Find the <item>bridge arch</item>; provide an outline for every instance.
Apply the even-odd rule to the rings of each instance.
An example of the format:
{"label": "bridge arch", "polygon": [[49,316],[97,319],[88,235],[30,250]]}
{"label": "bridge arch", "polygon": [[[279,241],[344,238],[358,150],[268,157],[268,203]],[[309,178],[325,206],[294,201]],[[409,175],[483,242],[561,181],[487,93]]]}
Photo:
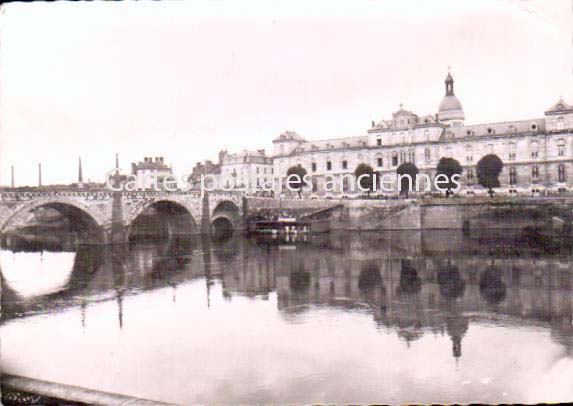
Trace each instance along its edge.
{"label": "bridge arch", "polygon": [[[106,223],[100,214],[79,202],[65,197],[54,197],[52,198],[41,198],[28,201],[11,208],[7,215],[0,219],[0,234],[4,233],[10,228],[24,223],[32,212],[42,207],[54,209],[70,220],[73,226],[75,221],[91,227],[77,230],[80,234],[80,242],[85,241],[91,242],[108,243],[109,239],[105,229]],[[90,233],[90,235],[85,234]]]}
{"label": "bridge arch", "polygon": [[188,236],[199,233],[199,229],[196,221],[191,209],[183,202],[167,198],[161,198],[148,201],[132,213],[127,219],[126,224],[127,228],[126,237],[128,241],[144,238],[163,238],[177,236]]}
{"label": "bridge arch", "polygon": [[223,200],[218,203],[213,210],[211,217],[211,234],[217,239],[228,237],[233,234],[234,231],[242,229],[242,216],[239,207],[232,200]]}

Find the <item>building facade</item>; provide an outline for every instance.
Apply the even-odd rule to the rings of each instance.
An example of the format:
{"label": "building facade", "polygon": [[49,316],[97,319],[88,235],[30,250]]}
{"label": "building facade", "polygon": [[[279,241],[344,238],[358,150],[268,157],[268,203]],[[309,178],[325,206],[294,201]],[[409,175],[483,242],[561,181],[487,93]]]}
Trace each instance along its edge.
{"label": "building facade", "polygon": [[381,175],[393,175],[402,163],[412,162],[420,172],[434,179],[437,165],[442,156],[454,158],[461,164],[463,171],[460,181],[463,193],[483,193],[483,188],[477,184],[476,165],[483,156],[494,153],[501,159],[504,165],[500,175],[501,193],[529,193],[562,191],[573,188],[573,108],[561,99],[544,113],[544,117],[525,120],[473,125],[465,125],[465,114],[461,104],[454,92],[454,80],[448,72],[445,82],[445,94],[439,105],[437,114],[420,116],[401,107],[389,119],[375,123],[361,136],[313,141],[308,141],[293,131],[286,131],[273,141],[274,151],[274,171],[283,181],[289,168],[300,164],[312,178],[312,194],[325,195],[325,183],[329,176],[338,177],[345,175],[349,180],[338,183],[333,192],[339,194],[350,193],[353,188],[353,174],[357,166],[362,163],[368,164]]}
{"label": "building facade", "polygon": [[243,151],[238,153],[230,154],[224,151],[220,154],[221,174],[220,185],[226,189],[232,188],[244,190],[247,194],[254,194],[265,195],[270,194],[270,191],[265,191],[265,184],[271,184],[274,176],[273,159],[267,155],[264,149],[253,151]]}
{"label": "building facade", "polygon": [[248,194],[264,196],[272,196],[272,186],[274,177],[273,158],[267,155],[264,149],[253,151],[244,150],[238,153],[229,153],[224,150],[219,152],[218,162],[214,163],[211,161],[200,162],[196,164],[188,181],[192,190],[200,190],[202,186],[201,182],[203,181],[205,186],[210,189],[241,190]]}
{"label": "building facade", "polygon": [[167,188],[174,189],[178,186],[176,180],[173,176],[172,168],[166,165],[163,157],[155,157],[155,160],[151,157],[144,157],[144,160],[137,163],[131,163],[131,174],[135,177],[138,189],[143,190],[154,189],[156,184],[158,189],[163,189]]}

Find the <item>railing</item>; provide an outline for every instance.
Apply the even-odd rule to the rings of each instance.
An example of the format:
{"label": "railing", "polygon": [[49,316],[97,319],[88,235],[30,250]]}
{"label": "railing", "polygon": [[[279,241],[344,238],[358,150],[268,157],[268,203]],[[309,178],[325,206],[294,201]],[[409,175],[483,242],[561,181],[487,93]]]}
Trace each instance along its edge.
{"label": "railing", "polygon": [[[107,189],[89,190],[73,190],[69,189],[53,190],[43,190],[39,189],[33,190],[4,189],[6,190],[0,190],[0,201],[28,201],[40,198],[74,197],[81,197],[87,200],[107,200],[112,198],[114,192]],[[184,196],[194,198],[202,198],[201,192],[197,191],[186,191],[182,190],[170,191],[151,191],[125,191],[121,192],[122,196],[132,199],[143,199],[151,197],[166,196]],[[218,195],[237,195],[237,192],[229,191],[214,191],[209,194]]]}

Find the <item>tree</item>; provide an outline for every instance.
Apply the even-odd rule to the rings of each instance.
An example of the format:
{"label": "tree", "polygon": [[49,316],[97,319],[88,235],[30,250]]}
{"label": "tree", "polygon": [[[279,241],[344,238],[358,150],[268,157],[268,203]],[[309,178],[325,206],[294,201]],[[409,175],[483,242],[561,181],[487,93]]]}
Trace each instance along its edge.
{"label": "tree", "polygon": [[415,164],[408,162],[400,164],[396,171],[398,176],[403,175],[408,175],[400,178],[400,193],[408,197],[409,191],[413,191],[417,176],[419,171]]}
{"label": "tree", "polygon": [[356,168],[354,173],[358,186],[367,191],[368,196],[370,196],[370,192],[376,190],[376,178],[377,172],[369,165],[364,163],[360,163]]}
{"label": "tree", "polygon": [[[454,175],[461,175],[462,171],[462,167],[458,161],[452,158],[442,157],[439,162],[437,166],[437,172],[436,176],[445,175],[447,179],[446,192],[446,198],[452,193],[452,189],[456,187],[457,185],[452,179]],[[443,181],[439,183],[443,185]]]}
{"label": "tree", "polygon": [[[304,176],[307,175],[307,171],[300,164],[289,168],[287,171],[287,184],[290,189],[298,192],[299,197],[302,197],[302,190],[305,185],[304,182]],[[290,181],[288,180],[291,175],[293,175]]]}
{"label": "tree", "polygon": [[493,188],[500,187],[499,176],[503,168],[503,164],[501,160],[497,155],[493,154],[488,154],[481,158],[477,164],[476,173],[478,179],[478,183],[488,189],[491,198],[493,195]]}

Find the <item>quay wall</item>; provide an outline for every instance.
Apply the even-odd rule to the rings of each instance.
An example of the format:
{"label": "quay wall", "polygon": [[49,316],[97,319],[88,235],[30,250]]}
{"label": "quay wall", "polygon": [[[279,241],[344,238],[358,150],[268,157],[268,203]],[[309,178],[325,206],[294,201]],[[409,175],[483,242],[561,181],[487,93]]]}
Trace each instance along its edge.
{"label": "quay wall", "polygon": [[285,214],[299,217],[311,215],[315,213],[330,221],[330,229],[335,230],[412,230],[435,229],[522,229],[528,226],[548,226],[552,218],[557,217],[570,224],[573,217],[573,202],[560,199],[514,199],[510,200],[492,199],[488,200],[444,199],[430,201],[398,200],[376,200],[364,199],[360,200],[296,199],[283,199],[260,198],[248,200],[247,220],[263,213],[267,216]]}

